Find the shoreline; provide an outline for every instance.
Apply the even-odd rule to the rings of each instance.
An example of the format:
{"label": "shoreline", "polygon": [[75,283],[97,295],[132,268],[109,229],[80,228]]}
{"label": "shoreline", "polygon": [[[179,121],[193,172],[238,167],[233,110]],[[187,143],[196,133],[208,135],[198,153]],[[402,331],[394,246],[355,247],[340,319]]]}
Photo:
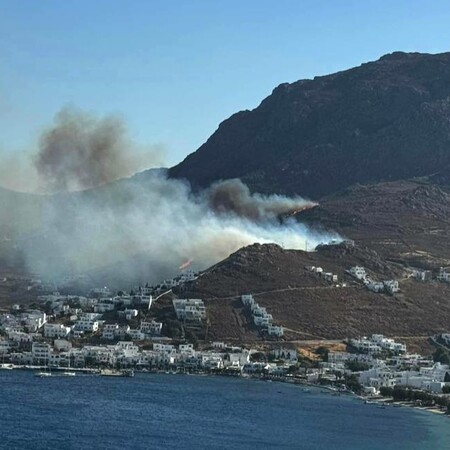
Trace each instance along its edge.
{"label": "shoreline", "polygon": [[[360,395],[348,390],[344,390],[330,386],[312,383],[292,377],[272,377],[249,374],[244,375],[235,373],[228,374],[222,373],[194,372],[169,371],[161,370],[150,370],[134,369],[136,373],[151,375],[155,374],[160,375],[185,375],[201,377],[207,376],[212,377],[234,378],[244,380],[281,383],[294,385],[299,387],[304,391],[305,388],[328,392],[332,395],[337,396],[345,395],[369,405],[373,405],[379,408],[393,407],[400,408],[409,408],[418,411],[430,413],[436,416],[450,417],[446,412],[433,406],[429,407],[420,406],[416,405],[412,402],[396,401],[389,397],[375,397]],[[90,368],[78,368],[56,367],[10,365],[13,367],[3,368],[0,371],[11,371],[15,370],[28,371],[46,370],[58,372],[71,371],[85,375],[93,375],[98,376],[100,369]]]}

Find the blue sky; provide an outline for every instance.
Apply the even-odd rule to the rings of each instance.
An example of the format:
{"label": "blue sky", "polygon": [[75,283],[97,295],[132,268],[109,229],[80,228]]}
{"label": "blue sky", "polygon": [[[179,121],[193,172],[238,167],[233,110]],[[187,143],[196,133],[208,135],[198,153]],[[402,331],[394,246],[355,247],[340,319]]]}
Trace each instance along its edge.
{"label": "blue sky", "polygon": [[279,83],[330,73],[357,65],[396,50],[434,52],[450,51],[450,3],[445,1],[339,1],[296,1],[234,0],[152,1],[78,0],[73,2],[57,0],[0,0],[0,153],[8,154],[34,150],[40,132],[52,122],[54,115],[67,104],[100,115],[119,114],[126,120],[132,138],[142,144],[164,144],[168,149],[167,165],[172,165],[181,160],[205,141],[223,120],[239,110],[255,108]]}

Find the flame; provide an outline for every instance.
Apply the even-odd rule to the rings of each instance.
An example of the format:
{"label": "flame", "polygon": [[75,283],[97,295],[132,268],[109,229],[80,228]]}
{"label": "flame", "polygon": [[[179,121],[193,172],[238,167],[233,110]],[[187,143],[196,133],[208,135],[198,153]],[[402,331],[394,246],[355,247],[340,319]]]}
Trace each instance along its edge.
{"label": "flame", "polygon": [[317,207],[319,204],[315,202],[309,202],[311,203],[302,206],[298,208],[290,210],[290,211],[283,214],[285,217],[289,217],[294,216],[298,213],[302,212],[303,211]]}
{"label": "flame", "polygon": [[193,260],[194,259],[189,258],[188,260],[183,263],[179,266],[179,270],[184,270],[186,269],[192,264]]}

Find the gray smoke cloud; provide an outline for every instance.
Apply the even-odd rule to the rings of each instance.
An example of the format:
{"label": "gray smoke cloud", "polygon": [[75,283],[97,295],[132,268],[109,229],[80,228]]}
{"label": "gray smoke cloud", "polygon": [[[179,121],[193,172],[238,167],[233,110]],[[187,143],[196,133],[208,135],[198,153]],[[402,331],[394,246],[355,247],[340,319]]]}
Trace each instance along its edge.
{"label": "gray smoke cloud", "polygon": [[[65,108],[57,115],[53,126],[42,134],[38,153],[34,158],[43,189],[59,193],[53,195],[10,198],[22,224],[12,224],[7,208],[0,209],[0,224],[6,224],[8,230],[22,230],[15,238],[28,269],[49,280],[54,280],[69,274],[85,274],[111,286],[126,288],[136,282],[157,282],[177,274],[180,264],[187,260],[193,260],[192,267],[197,270],[206,269],[240,248],[255,243],[276,243],[290,249],[311,249],[319,244],[339,237],[314,232],[291,218],[280,221],[279,217],[315,205],[299,197],[291,198],[275,195],[266,196],[253,193],[238,179],[216,183],[202,192],[193,193],[187,181],[168,179],[165,170],[149,170],[129,178],[119,179],[134,172],[143,161],[141,156],[136,156],[136,147],[129,139],[123,121],[113,117],[97,118],[73,109]],[[159,156],[158,152],[149,152],[153,163]]]}
{"label": "gray smoke cloud", "polygon": [[[292,219],[280,223],[275,216],[276,212],[289,212],[291,207],[297,209],[309,206],[310,202],[273,196],[250,195],[244,185],[238,181],[220,183],[200,194],[193,194],[188,183],[167,178],[164,170],[154,170],[89,191],[51,196],[43,209],[42,233],[26,241],[23,246],[30,269],[50,279],[69,273],[102,274],[105,283],[128,285],[134,282],[157,282],[167,277],[176,275],[181,262],[191,259],[193,268],[199,270],[216,263],[243,246],[255,243],[277,243],[289,249],[305,249],[308,240],[308,248],[337,237],[316,233]],[[228,186],[232,186],[236,205],[245,204],[245,208],[226,210],[222,204],[219,212],[210,205],[217,205],[217,191],[225,192]],[[245,193],[242,198],[235,195],[237,191]],[[257,217],[253,214],[255,207],[258,212]]]}
{"label": "gray smoke cloud", "polygon": [[42,133],[39,143],[39,150],[35,158],[35,164],[43,190],[55,192],[88,189],[128,176],[144,168],[162,164],[164,157],[163,147],[154,146],[143,153],[136,151],[136,146],[129,137],[123,120],[119,117],[113,116],[98,117],[73,108],[65,107],[56,116],[52,127]]}

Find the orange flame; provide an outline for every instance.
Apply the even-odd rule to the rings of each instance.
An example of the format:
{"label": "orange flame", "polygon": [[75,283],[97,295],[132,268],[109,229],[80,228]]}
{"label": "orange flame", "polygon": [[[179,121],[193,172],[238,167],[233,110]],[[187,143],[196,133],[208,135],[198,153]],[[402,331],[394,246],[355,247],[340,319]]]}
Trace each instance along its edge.
{"label": "orange flame", "polygon": [[186,269],[192,264],[193,260],[194,259],[189,258],[188,260],[183,263],[179,266],[179,270],[184,270]]}

